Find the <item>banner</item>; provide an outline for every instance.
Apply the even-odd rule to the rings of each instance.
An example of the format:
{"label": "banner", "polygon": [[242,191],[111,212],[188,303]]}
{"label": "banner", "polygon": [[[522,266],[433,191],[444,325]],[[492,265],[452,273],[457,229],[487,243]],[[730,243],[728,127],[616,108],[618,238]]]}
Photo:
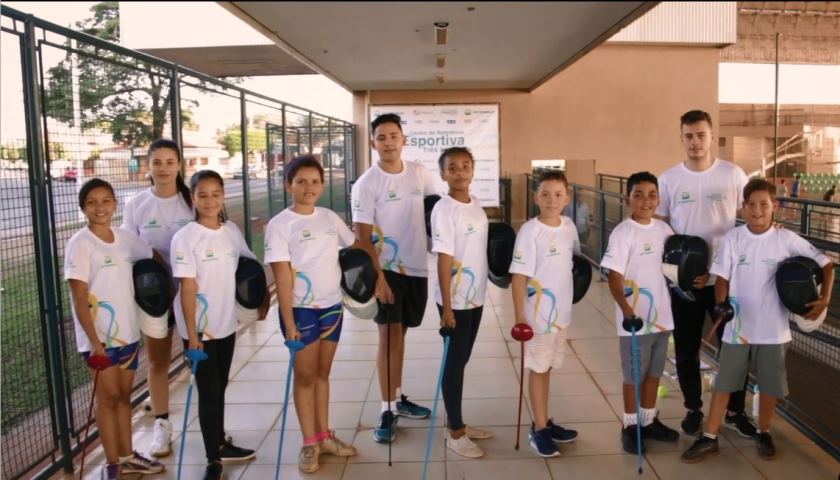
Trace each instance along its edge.
{"label": "banner", "polygon": [[[471,186],[471,194],[478,198],[484,207],[499,207],[499,173],[500,169],[499,124],[499,108],[498,104],[476,105],[452,105],[376,105],[370,107],[371,120],[383,113],[396,113],[401,117],[403,133],[406,137],[406,145],[402,152],[403,160],[419,162],[431,171],[438,184],[438,191],[447,192],[447,186],[441,178],[438,160],[440,153],[446,148],[458,146],[469,147],[475,159],[474,177]],[[373,162],[378,161],[378,153],[373,149],[370,156]]]}

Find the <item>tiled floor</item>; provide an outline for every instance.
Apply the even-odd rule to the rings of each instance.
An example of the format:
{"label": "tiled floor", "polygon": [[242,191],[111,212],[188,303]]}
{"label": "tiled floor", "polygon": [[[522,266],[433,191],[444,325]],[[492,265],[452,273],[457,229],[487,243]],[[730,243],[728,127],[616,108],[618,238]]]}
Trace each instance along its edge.
{"label": "tiled floor", "polygon": [[[562,447],[563,456],[544,461],[531,452],[523,426],[520,451],[514,450],[518,390],[519,344],[510,340],[509,332],[513,322],[510,292],[490,286],[480,332],[468,367],[464,395],[465,421],[492,430],[495,438],[478,442],[488,454],[481,460],[467,460],[444,448],[442,428],[435,429],[429,468],[429,479],[585,479],[656,478],[667,479],[768,478],[837,479],[840,465],[782,419],[776,418],[773,429],[780,457],[769,463],[758,458],[752,443],[725,431],[721,443],[721,454],[698,465],[685,465],[678,459],[680,454],[692,440],[684,434],[676,445],[650,442],[642,476],[638,476],[636,457],[622,453],[619,440],[621,406],[618,343],[612,319],[613,304],[605,283],[594,282],[585,300],[574,307],[574,319],[568,335],[570,347],[563,367],[552,373],[550,413],[557,421],[580,431],[578,442]],[[321,470],[312,475],[301,474],[295,465],[301,437],[293,405],[289,413],[280,474],[281,479],[363,479],[379,478],[420,479],[429,422],[400,419],[398,437],[392,448],[393,466],[387,464],[387,446],[372,442],[372,429],[378,420],[379,398],[375,364],[377,336],[375,323],[347,317],[331,376],[331,423],[340,438],[355,443],[360,454],[347,460],[323,456]],[[274,476],[288,354],[274,321],[265,321],[243,327],[238,336],[232,378],[227,392],[226,429],[240,445],[257,449],[257,459],[248,464],[224,467],[227,479],[270,479]],[[431,407],[443,345],[437,333],[438,315],[430,302],[423,325],[408,334],[403,390],[417,402]],[[183,479],[201,479],[204,459],[194,397],[188,428]],[[173,446],[177,452],[163,460],[168,470],[155,478],[175,478],[188,379],[184,375],[172,384],[172,420],[178,433]],[[662,420],[676,429],[684,412],[678,385],[666,374],[667,395],[658,401]],[[143,452],[149,445],[153,420],[137,413],[134,436],[135,447]],[[89,456],[88,478],[98,478],[102,455],[99,449]],[[436,426],[443,426],[443,407],[440,401]],[[523,424],[531,423],[527,405],[523,411]]]}

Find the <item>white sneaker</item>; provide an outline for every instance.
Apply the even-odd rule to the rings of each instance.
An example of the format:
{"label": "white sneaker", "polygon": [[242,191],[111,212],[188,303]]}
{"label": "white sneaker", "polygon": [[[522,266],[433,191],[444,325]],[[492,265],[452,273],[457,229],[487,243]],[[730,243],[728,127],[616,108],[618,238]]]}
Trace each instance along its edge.
{"label": "white sneaker", "polygon": [[150,454],[155,457],[164,457],[170,455],[171,451],[172,424],[169,420],[163,419],[155,419],[153,439],[150,449]]}
{"label": "white sneaker", "polygon": [[470,439],[466,434],[457,439],[453,439],[448,431],[446,434],[446,446],[460,455],[467,458],[480,458],[485,455],[484,451],[474,443]]}

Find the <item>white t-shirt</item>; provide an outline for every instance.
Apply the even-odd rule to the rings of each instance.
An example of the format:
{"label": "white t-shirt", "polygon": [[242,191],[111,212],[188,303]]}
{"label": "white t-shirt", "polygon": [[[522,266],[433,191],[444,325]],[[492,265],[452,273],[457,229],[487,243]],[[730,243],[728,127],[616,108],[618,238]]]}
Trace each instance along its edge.
{"label": "white t-shirt", "polygon": [[[118,228],[111,228],[115,241],[109,244],[100,239],[86,227],[72,235],[65,248],[64,267],[64,276],[66,280],[73,279],[87,282],[89,294],[88,300],[92,308],[92,315],[99,340],[108,348],[115,348],[131,344],[140,340],[137,306],[134,299],[133,272],[133,264],[139,260],[152,257],[152,249],[135,235]],[[74,320],[77,348],[80,353],[90,351],[92,347],[79,321],[74,302],[70,301]]]}
{"label": "white t-shirt", "polygon": [[525,306],[527,320],[537,334],[553,333],[568,326],[571,320],[573,291],[572,272],[572,256],[580,251],[578,235],[574,222],[566,216],[561,216],[561,224],[556,227],[545,225],[535,217],[522,225],[516,239],[513,257],[509,272],[528,276],[527,289],[527,298]]}
{"label": "white t-shirt", "polygon": [[376,162],[353,185],[351,196],[353,222],[373,225],[374,243],[379,254],[380,266],[385,270],[412,276],[426,277],[428,273],[424,205],[424,196],[436,194],[436,187],[431,172],[418,162],[403,161],[403,170],[397,174],[386,173]]}
{"label": "white t-shirt", "polygon": [[784,229],[772,228],[760,235],[753,234],[745,224],[730,231],[726,236],[712,266],[711,273],[729,281],[730,302],[735,310],[735,316],[725,327],[722,341],[732,344],[782,344],[792,340],[788,321],[789,313],[779,298],[775,282],[775,276],[778,263],[788,258],[800,255],[814,259],[820,266],[824,266],[831,261],[813,246],[794,232]]}
{"label": "white t-shirt", "polygon": [[[665,242],[674,232],[666,223],[653,218],[650,224],[643,225],[628,217],[618,225],[611,233],[608,246],[600,266],[613,271],[624,276],[625,295],[635,314],[644,321],[645,325],[640,333],[645,334],[671,331],[674,327],[669,291],[662,270],[662,261]],[[624,315],[616,303],[616,327],[619,336],[631,336],[622,327]]]}
{"label": "white t-shirt", "polygon": [[181,228],[194,220],[194,214],[192,208],[187,205],[180,193],[172,197],[164,198],[156,196],[153,192],[153,187],[140,192],[129,200],[126,204],[121,228],[137,235],[154,249],[160,252],[162,257],[168,262],[170,257],[169,252],[173,236]]}
{"label": "white t-shirt", "polygon": [[[222,339],[234,333],[237,325],[237,317],[235,309],[235,274],[240,256],[256,259],[255,255],[249,249],[241,233],[232,221],[227,221],[218,229],[214,230],[206,227],[197,222],[191,222],[178,231],[172,239],[170,260],[175,278],[194,278],[197,284],[196,321],[197,332],[203,332],[203,340]],[[173,301],[177,328],[182,338],[187,339],[188,335],[181,303],[181,290]]]}
{"label": "white t-shirt", "polygon": [[[436,204],[431,215],[432,237],[432,250],[435,255],[435,265],[437,265],[437,254],[442,253],[453,257],[452,278],[450,285],[452,310],[465,310],[479,307],[484,304],[488,272],[487,246],[488,226],[488,219],[477,198],[470,195],[470,203],[462,203],[445,194]],[[439,305],[443,304],[438,274],[434,273],[433,278],[436,301]]]}
{"label": "white t-shirt", "polygon": [[341,302],[341,271],[338,261],[338,250],[353,244],[355,236],[337,214],[327,208],[317,207],[311,215],[298,214],[290,209],[285,209],[274,217],[267,225],[265,237],[265,263],[290,262],[294,277],[293,296],[293,307],[318,309],[331,307]]}
{"label": "white t-shirt", "polygon": [[[711,167],[703,172],[695,172],[688,169],[682,162],[666,170],[658,179],[660,203],[656,211],[657,215],[669,217],[669,223],[676,233],[680,234],[698,236],[705,240],[709,248],[710,259],[713,258],[725,234],[735,226],[737,213],[743,201],[743,190],[748,180],[743,170],[733,163],[716,158]],[[714,283],[714,279],[710,278],[710,285]]]}

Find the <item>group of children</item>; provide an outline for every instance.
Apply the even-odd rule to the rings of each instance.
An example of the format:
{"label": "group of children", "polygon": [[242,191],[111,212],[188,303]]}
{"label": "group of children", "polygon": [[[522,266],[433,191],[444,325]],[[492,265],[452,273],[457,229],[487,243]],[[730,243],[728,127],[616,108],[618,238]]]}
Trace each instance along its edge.
{"label": "group of children", "polygon": [[[109,225],[118,205],[112,187],[98,178],[84,184],[78,198],[89,225],[74,235],[66,246],[65,273],[72,293],[78,350],[87,358],[108,356],[112,368],[90,361],[92,375],[99,374],[97,421],[107,461],[101,478],[119,478],[120,473],[159,473],[164,465],[131,449],[130,394],[142,328],[131,290],[131,263],[152,256],[169,266],[178,288],[168,324],[143,327],[151,365],[150,378],[156,421],[152,455],[165,456],[171,451],[171,425],[168,420],[168,386],[152,374],[167,370],[173,323],[187,348],[203,350],[209,357],[196,368],[199,419],[207,460],[205,479],[221,479],[223,461],[253,459],[255,451],[235,446],[224,430],[224,397],[235,345],[236,322],[234,273],[240,256],[255,258],[236,226],[225,218],[223,178],[210,170],[196,172],[188,188],[180,175],[181,157],[176,143],[158,139],[148,150],[153,186],[127,202],[123,230]],[[400,158],[405,141],[399,116],[387,113],[373,120],[371,145],[380,157],[354,184],[351,197],[354,233],[333,211],[315,206],[324,188],[324,169],[314,156],[298,156],[285,166],[285,183],[294,203],[268,222],[265,238],[265,261],[275,275],[280,327],[286,339],[299,340],[306,346],[295,355],[294,400],[303,438],[298,465],[307,474],[319,469],[319,455],[353,456],[357,449],[336,437],[329,423],[329,375],[342,327],[340,248],[353,247],[367,251],[377,272],[378,375],[382,402],[380,421],[373,433],[376,442],[394,442],[398,417],[428,418],[430,409],[410,402],[402,387],[406,331],[421,324],[427,300],[427,251],[423,197],[436,193],[433,175],[420,164]],[[771,226],[776,203],[774,186],[763,180],[752,180],[743,191],[745,225],[729,232],[713,264],[716,302],[737,304],[735,320],[726,325],[715,395],[706,431],[683,456],[692,462],[718,450],[716,439],[728,392],[742,387],[748,365],[757,365],[762,392],[759,422],[759,452],[773,449],[767,430],[775,399],[786,394],[783,344],[790,340],[786,313],[778,302],[768,302],[776,262],[793,255],[807,255],[824,265],[825,285],[833,285],[830,261],[797,235]],[[662,252],[673,229],[653,216],[659,205],[659,185],[655,176],[643,171],[628,178],[626,199],[631,215],[612,232],[601,266],[609,271],[609,288],[616,302],[616,322],[623,373],[624,414],[621,441],[626,452],[637,453],[636,424],[639,417],[643,440],[676,441],[680,434],[659,422],[654,404],[674,324],[669,291],[662,273]],[[530,445],[542,458],[560,455],[557,445],[575,441],[578,432],[555,424],[548,414],[550,369],[561,368],[572,311],[572,255],[581,251],[575,222],[561,214],[569,202],[568,182],[560,171],[542,174],[534,199],[540,214],[521,226],[510,267],[516,323],[529,323],[536,333],[525,349],[533,423],[530,429]],[[488,221],[478,199],[469,192],[476,162],[468,148],[456,147],[441,152],[438,169],[449,190],[431,213],[431,248],[437,268],[432,280],[441,325],[452,331],[442,382],[448,448],[465,457],[478,458],[485,454],[473,440],[491,438],[492,432],[466,425],[462,408],[464,374],[481,323],[488,273],[487,249]],[[620,325],[628,317],[639,317],[639,379],[632,376],[630,335]],[[830,290],[825,288],[809,315],[816,316],[827,306]],[[636,412],[634,381],[641,383],[640,412]]]}

